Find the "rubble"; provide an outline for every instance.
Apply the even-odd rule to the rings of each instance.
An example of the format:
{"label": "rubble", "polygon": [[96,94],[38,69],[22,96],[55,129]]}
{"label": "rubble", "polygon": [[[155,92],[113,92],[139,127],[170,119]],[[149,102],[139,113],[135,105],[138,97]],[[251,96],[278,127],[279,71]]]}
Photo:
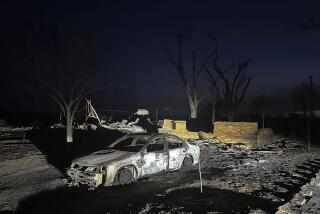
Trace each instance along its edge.
{"label": "rubble", "polygon": [[134,125],[137,123],[132,122],[134,123],[130,122],[128,124],[128,121],[123,119],[121,122],[116,122],[108,124],[101,124],[101,127],[112,130],[117,130],[121,132],[126,134],[133,133],[144,133],[147,131],[141,127],[137,125]]}
{"label": "rubble", "polygon": [[271,128],[262,129],[258,129],[258,123],[252,122],[218,122],[220,121],[214,123],[213,137],[220,142],[224,143],[239,144],[239,143],[244,144],[250,147],[258,147],[269,144],[273,142],[274,134]]}
{"label": "rubble", "polygon": [[[270,202],[274,208],[259,207],[251,209],[249,207],[247,213],[257,213],[261,214],[268,213],[272,210],[292,197],[302,185],[307,182],[310,176],[314,176],[313,172],[320,169],[319,148],[313,148],[312,152],[307,152],[302,143],[297,141],[278,138],[280,141],[257,148],[253,149],[244,145],[226,144],[220,143],[215,144],[208,140],[201,140],[195,141],[201,147],[201,168],[203,181],[204,195],[206,196],[206,192],[213,189],[228,190],[237,193],[243,193],[249,196],[259,198]],[[319,205],[320,177],[318,172],[317,176],[309,182],[310,184],[303,186],[301,192],[289,203],[287,203],[281,207],[282,211],[287,210],[287,212],[277,212],[280,213],[319,213]],[[179,211],[187,214],[190,210],[180,204],[175,204],[164,202],[150,201],[139,211],[142,213],[152,213],[157,212],[170,213],[175,208],[179,207]],[[156,196],[161,198],[165,201],[167,201],[166,197],[176,193],[192,189],[200,189],[200,182],[197,178],[196,180],[167,188],[163,193]],[[202,199],[197,196],[197,203],[201,206],[208,206],[205,197]],[[190,196],[181,196],[182,198],[176,198],[177,201]]]}
{"label": "rubble", "polygon": [[[139,117],[145,117],[149,116],[149,111],[145,109],[138,109],[136,113],[133,114],[133,116],[137,116],[136,120],[132,121],[128,122],[130,121],[124,119],[120,122],[115,122],[111,123],[112,119],[112,115],[110,118],[107,123],[107,120],[100,119],[100,118],[93,106],[91,100],[87,100],[86,109],[87,115],[84,124],[79,126],[79,128],[83,130],[87,130],[89,128],[92,130],[96,130],[98,126],[96,125],[102,126],[100,127],[105,128],[111,130],[116,130],[121,132],[125,134],[136,133],[143,133],[147,132],[146,127],[142,127],[138,125],[139,121]],[[91,118],[97,121],[97,125],[90,124],[86,121]],[[149,123],[151,124],[150,120],[148,119]]]}
{"label": "rubble", "polygon": [[[254,194],[261,198],[267,199],[276,202],[280,202],[284,200],[284,195],[282,198],[278,193],[287,193],[288,189],[284,188],[280,183],[286,184],[298,175],[293,174],[296,171],[300,173],[311,173],[308,170],[299,168],[299,164],[318,158],[319,149],[309,153],[306,151],[301,151],[302,145],[298,142],[286,140],[287,141],[276,142],[272,144],[266,145],[257,149],[251,149],[243,145],[224,144],[222,143],[216,144],[205,141],[196,141],[200,144],[201,152],[201,163],[203,174],[203,185],[216,188],[230,190],[247,194]],[[224,169],[223,173],[216,176],[211,176],[205,172],[213,168]],[[297,174],[300,176],[304,177],[302,174]]]}
{"label": "rubble", "polygon": [[65,128],[66,126],[60,122],[61,123],[56,123],[50,126],[50,128],[53,128],[51,129],[56,128]]}
{"label": "rubble", "polygon": [[174,120],[164,119],[162,124],[161,128],[158,129],[159,133],[163,133],[172,134],[185,139],[199,139],[199,137],[198,132],[192,132],[188,131],[186,125],[186,121],[178,120]]}
{"label": "rubble", "polygon": [[[311,179],[310,183],[306,184],[305,185],[301,187],[301,191],[299,193],[295,194],[293,198],[288,202],[278,208],[277,214],[301,213],[319,213],[320,211],[320,171],[319,171],[314,178]],[[320,160],[319,162],[319,166],[320,164]]]}
{"label": "rubble", "polygon": [[165,119],[160,122],[161,128],[158,129],[159,133],[166,133],[175,135],[181,137],[181,138],[197,140],[199,139],[204,140],[210,140],[216,143],[231,144],[243,144],[249,147],[256,147],[269,144],[273,142],[274,135],[272,129],[258,129],[258,123],[240,122],[215,122],[213,131],[211,133],[201,132],[192,132],[187,130],[186,121]]}

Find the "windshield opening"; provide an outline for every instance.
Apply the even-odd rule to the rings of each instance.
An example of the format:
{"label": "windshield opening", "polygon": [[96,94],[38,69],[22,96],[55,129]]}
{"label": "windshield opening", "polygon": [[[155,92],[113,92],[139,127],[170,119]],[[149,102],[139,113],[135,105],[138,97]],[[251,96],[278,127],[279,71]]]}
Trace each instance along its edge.
{"label": "windshield opening", "polygon": [[137,152],[139,152],[143,147],[143,145],[136,145],[134,146],[127,146],[116,148],[114,149],[121,151]]}

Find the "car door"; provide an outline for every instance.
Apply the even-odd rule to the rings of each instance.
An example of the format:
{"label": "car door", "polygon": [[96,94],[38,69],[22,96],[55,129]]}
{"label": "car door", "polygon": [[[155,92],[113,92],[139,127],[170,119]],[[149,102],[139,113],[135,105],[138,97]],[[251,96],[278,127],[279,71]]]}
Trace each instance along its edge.
{"label": "car door", "polygon": [[161,138],[156,138],[158,139],[155,139],[147,145],[143,152],[142,158],[144,163],[142,167],[142,176],[153,174],[166,170],[168,165],[168,153],[166,149],[165,141]]}
{"label": "car door", "polygon": [[169,159],[169,169],[171,170],[178,169],[181,165],[185,156],[185,153],[187,149],[183,143],[182,140],[174,136],[167,136],[166,139],[167,145],[168,143]]}

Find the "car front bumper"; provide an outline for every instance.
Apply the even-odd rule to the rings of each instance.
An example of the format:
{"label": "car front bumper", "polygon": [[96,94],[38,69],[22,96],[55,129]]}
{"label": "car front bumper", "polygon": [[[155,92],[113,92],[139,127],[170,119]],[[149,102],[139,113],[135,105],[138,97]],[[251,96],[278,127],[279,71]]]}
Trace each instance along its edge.
{"label": "car front bumper", "polygon": [[96,173],[86,173],[73,168],[71,168],[67,170],[67,174],[73,182],[78,183],[85,185],[86,185],[92,188],[96,188],[98,186],[102,183],[102,174]]}

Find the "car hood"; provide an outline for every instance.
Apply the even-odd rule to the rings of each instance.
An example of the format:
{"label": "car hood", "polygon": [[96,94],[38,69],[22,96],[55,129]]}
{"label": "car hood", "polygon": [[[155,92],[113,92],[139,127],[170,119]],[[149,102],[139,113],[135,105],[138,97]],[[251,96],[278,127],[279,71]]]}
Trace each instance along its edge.
{"label": "car hood", "polygon": [[123,151],[113,150],[105,150],[103,151],[99,151],[89,155],[79,158],[76,159],[72,162],[79,164],[83,166],[101,166],[99,165],[110,163],[110,162],[119,160],[136,153],[134,152]]}

